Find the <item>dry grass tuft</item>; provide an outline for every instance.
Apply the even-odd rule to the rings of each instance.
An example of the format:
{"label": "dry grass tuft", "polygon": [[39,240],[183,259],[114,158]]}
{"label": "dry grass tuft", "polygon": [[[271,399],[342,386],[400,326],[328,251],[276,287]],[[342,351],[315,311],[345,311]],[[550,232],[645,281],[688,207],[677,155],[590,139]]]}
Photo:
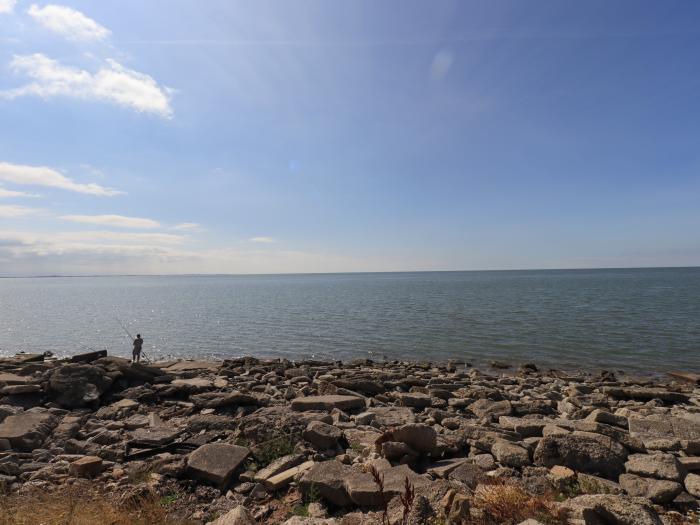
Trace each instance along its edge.
{"label": "dry grass tuft", "polygon": [[161,525],[179,523],[168,518],[166,510],[156,494],[147,492],[123,498],[121,494],[105,494],[85,485],[64,487],[57,491],[47,492],[37,489],[27,493],[0,494],[0,525],[93,525],[97,523],[105,525]]}
{"label": "dry grass tuft", "polygon": [[557,513],[555,502],[550,495],[534,496],[528,493],[519,485],[512,481],[496,479],[489,483],[478,485],[472,499],[472,508],[477,509],[483,517],[475,522],[486,525],[497,524],[516,524],[529,518],[534,518],[544,523],[551,524],[565,523]]}

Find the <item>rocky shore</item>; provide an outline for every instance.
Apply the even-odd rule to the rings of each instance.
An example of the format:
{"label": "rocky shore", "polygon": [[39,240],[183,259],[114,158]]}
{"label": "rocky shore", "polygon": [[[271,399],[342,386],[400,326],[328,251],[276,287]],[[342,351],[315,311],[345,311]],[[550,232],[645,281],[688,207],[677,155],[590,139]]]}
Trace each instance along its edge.
{"label": "rocky shore", "polygon": [[163,523],[238,525],[285,523],[289,525],[546,524],[550,523],[643,525],[699,523],[696,511],[700,497],[700,388],[697,375],[682,374],[674,378],[636,378],[617,373],[541,371],[531,364],[509,369],[475,370],[462,364],[444,363],[279,361],[244,358],[213,362],[175,361],[142,365],[94,351],[64,361],[26,354],[0,360],[0,477],[5,523],[13,523],[23,499],[63,493],[71,487],[101,495],[102,500],[140,523],[156,522],[138,513],[157,505]]}

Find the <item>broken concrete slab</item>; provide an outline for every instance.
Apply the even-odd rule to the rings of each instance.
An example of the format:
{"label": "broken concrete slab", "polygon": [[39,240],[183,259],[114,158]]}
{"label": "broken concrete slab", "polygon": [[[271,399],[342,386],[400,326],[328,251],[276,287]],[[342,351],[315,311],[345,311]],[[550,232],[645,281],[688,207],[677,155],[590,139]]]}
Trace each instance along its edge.
{"label": "broken concrete slab", "polygon": [[220,443],[209,443],[201,446],[189,455],[186,468],[188,475],[194,478],[210,482],[222,488],[228,485],[238,468],[248,456],[250,452],[248,448],[235,445]]}

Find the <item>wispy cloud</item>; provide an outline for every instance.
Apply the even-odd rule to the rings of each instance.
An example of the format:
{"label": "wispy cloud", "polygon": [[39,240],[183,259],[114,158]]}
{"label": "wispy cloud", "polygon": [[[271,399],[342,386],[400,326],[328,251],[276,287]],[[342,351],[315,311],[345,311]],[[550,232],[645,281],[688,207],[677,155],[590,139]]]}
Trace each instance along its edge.
{"label": "wispy cloud", "polygon": [[65,37],[71,40],[79,40],[83,41],[92,40],[101,40],[107,38],[110,34],[109,30],[81,12],[65,6],[50,4],[42,8],[33,3],[28,10],[27,13],[39,23],[48,29]]}
{"label": "wispy cloud", "polygon": [[16,0],[0,0],[0,14],[5,14],[13,12],[14,8],[16,4]]}
{"label": "wispy cloud", "polygon": [[186,231],[202,231],[203,227],[198,223],[189,222],[185,222],[172,227],[173,230]]}
{"label": "wispy cloud", "polygon": [[270,243],[275,243],[276,241],[274,238],[270,237],[262,236],[258,236],[260,237],[254,237],[249,239],[250,242],[257,243],[269,244]]}
{"label": "wispy cloud", "polygon": [[16,205],[0,205],[0,218],[8,219],[28,216],[29,215],[34,215],[41,212],[39,209]]}
{"label": "wispy cloud", "polygon": [[113,196],[125,193],[120,191],[93,183],[79,183],[65,176],[56,170],[48,167],[11,164],[6,162],[0,162],[0,180],[17,184],[39,186],[53,187],[75,192],[100,196]]}
{"label": "wispy cloud", "polygon": [[9,190],[0,187],[0,198],[30,197],[32,198],[39,197],[39,195],[25,192],[21,191],[17,191]]}
{"label": "wispy cloud", "polygon": [[40,53],[29,55],[15,55],[9,66],[18,74],[23,74],[34,80],[30,83],[20,87],[0,92],[0,97],[11,99],[24,96],[38,96],[46,99],[57,96],[109,102],[141,112],[154,114],[166,118],[171,118],[174,113],[170,104],[172,89],[160,85],[149,75],[126,68],[111,58],[95,73],[64,65]]}
{"label": "wispy cloud", "polygon": [[161,226],[159,222],[151,219],[124,216],[120,215],[64,215],[59,218],[68,221],[87,224],[93,224],[107,226],[112,226],[126,228],[138,228],[147,229],[158,228]]}

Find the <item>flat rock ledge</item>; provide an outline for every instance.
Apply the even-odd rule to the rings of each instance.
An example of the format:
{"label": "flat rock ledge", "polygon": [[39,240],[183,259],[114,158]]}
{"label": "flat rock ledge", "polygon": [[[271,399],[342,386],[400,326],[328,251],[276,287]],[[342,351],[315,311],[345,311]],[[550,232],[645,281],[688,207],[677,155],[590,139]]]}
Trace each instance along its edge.
{"label": "flat rock ledge", "polygon": [[669,377],[637,377],[606,371],[540,371],[532,363],[513,368],[498,362],[485,371],[454,363],[285,361],[244,358],[219,361],[175,361],[136,365],[98,350],[60,361],[35,353],[0,360],[0,485],[10,494],[25,494],[34,490],[60,494],[68,484],[90,483],[116,502],[142,501],[144,492],[162,502],[173,521],[222,525],[283,524],[290,525],[341,525],[506,524],[651,525],[692,523],[700,506],[700,387],[693,372],[678,372]]}

